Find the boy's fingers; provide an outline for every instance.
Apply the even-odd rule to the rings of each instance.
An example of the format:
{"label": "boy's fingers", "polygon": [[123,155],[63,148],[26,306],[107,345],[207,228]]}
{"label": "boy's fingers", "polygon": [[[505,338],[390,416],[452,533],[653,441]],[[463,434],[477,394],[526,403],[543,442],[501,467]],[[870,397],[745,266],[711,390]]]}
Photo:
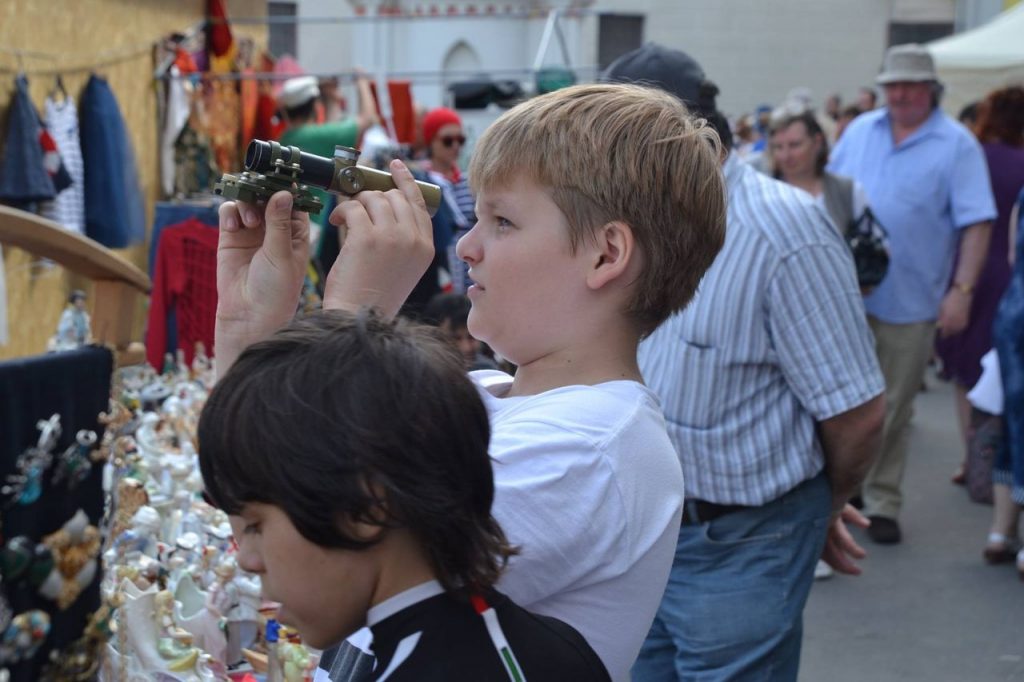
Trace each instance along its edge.
{"label": "boy's fingers", "polygon": [[381,192],[372,191],[370,192],[361,192],[355,196],[356,201],[362,205],[366,210],[374,225],[383,226],[396,223],[396,216],[390,203]]}
{"label": "boy's fingers", "polygon": [[425,200],[411,172],[405,164],[399,159],[394,159],[389,166],[396,186],[406,197],[412,206],[420,210],[414,211],[416,222],[421,231],[426,230],[432,234],[432,226]]}
{"label": "boy's fingers", "polygon": [[290,258],[292,250],[293,228],[303,225],[301,221],[297,222],[292,219],[292,208],[293,202],[291,194],[287,191],[282,190],[274,194],[267,203],[264,218],[266,225],[266,232],[264,236],[264,248],[269,258],[273,261],[279,261]]}
{"label": "boy's fingers", "polygon": [[390,190],[382,195],[389,205],[392,212],[399,225],[408,225],[411,229],[415,229],[417,224],[415,212],[404,193],[398,190]]}
{"label": "boy's fingers", "polygon": [[242,226],[251,228],[260,226],[261,221],[260,210],[253,205],[242,201],[236,201],[235,203],[239,214]]}
{"label": "boy's fingers", "polygon": [[226,232],[234,232],[238,230],[241,224],[238,210],[236,202],[230,201],[222,203],[218,210],[219,225],[220,229]]}
{"label": "boy's fingers", "polygon": [[331,223],[345,230],[346,234],[366,233],[372,226],[371,221],[366,209],[360,202],[353,200],[346,200],[339,203],[330,216]]}

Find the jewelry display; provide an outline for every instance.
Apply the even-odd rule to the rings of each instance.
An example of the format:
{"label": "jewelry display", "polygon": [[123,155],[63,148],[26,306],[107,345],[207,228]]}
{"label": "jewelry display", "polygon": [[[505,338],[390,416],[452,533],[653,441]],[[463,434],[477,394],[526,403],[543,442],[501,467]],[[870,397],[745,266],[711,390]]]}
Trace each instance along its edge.
{"label": "jewelry display", "polygon": [[67,448],[59,458],[52,481],[54,485],[60,484],[66,480],[68,489],[74,489],[88,477],[93,463],[90,453],[97,440],[96,432],[89,430],[79,430],[76,435],[76,442]]}
{"label": "jewelry display", "polygon": [[59,414],[54,414],[47,420],[40,420],[37,425],[41,432],[36,446],[28,448],[16,461],[16,472],[6,477],[6,484],[0,487],[0,495],[8,498],[4,506],[9,507],[15,504],[28,505],[37,501],[42,493],[42,476],[53,460],[52,450],[61,434]]}
{"label": "jewelry display", "polygon": [[50,616],[43,610],[32,610],[14,616],[0,639],[0,665],[8,665],[32,658],[47,636],[50,628]]}

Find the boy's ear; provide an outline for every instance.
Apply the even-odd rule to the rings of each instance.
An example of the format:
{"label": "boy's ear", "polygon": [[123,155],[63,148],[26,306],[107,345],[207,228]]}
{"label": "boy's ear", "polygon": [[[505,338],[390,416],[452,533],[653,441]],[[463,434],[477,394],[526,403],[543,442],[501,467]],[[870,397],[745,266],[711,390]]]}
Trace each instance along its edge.
{"label": "boy's ear", "polygon": [[631,227],[622,221],[612,221],[604,225],[594,234],[592,246],[594,257],[593,264],[587,275],[587,286],[596,290],[626,275],[636,257],[636,243]]}

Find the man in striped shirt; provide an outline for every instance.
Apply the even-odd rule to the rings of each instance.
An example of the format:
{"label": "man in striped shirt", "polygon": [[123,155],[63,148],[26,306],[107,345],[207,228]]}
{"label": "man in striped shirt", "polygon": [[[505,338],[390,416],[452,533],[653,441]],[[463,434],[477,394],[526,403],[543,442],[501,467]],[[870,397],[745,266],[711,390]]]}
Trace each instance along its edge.
{"label": "man in striped shirt", "polygon": [[[641,346],[639,358],[645,381],[661,398],[669,432],[684,470],[686,501],[674,565],[659,612],[633,670],[634,681],[675,679],[736,680],[796,680],[799,662],[803,610],[819,556],[842,573],[859,573],[853,559],[864,556],[845,528],[844,520],[866,521],[845,504],[877,452],[884,413],[884,389],[849,250],[809,195],[760,174],[730,154],[723,163],[728,197],[727,241],[690,305],[661,325]],[[716,126],[729,148],[729,127],[714,105],[717,88],[705,79],[702,68],[685,53],[649,44],[616,60],[604,75],[608,80],[646,82],[672,92]]]}

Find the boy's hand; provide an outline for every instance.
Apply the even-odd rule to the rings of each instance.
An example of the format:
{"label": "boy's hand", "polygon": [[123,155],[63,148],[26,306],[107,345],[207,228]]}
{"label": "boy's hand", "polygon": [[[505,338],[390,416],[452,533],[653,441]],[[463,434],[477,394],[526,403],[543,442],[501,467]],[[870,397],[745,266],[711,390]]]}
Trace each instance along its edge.
{"label": "boy's hand", "polygon": [[292,319],[296,311],[309,256],[309,219],[305,213],[292,210],[292,196],[285,190],[272,195],[265,207],[239,202],[226,202],[219,208],[219,235],[217,261],[218,304],[216,321],[215,344],[218,374],[223,375],[245,347],[268,336]]}
{"label": "boy's hand", "polygon": [[356,310],[364,306],[374,307],[387,317],[395,316],[430,264],[434,255],[432,223],[423,198],[410,171],[401,161],[395,160],[390,165],[397,189],[384,192],[361,191],[351,200],[342,201],[331,214],[329,221],[343,230],[342,249],[326,280],[323,304],[324,309]]}

